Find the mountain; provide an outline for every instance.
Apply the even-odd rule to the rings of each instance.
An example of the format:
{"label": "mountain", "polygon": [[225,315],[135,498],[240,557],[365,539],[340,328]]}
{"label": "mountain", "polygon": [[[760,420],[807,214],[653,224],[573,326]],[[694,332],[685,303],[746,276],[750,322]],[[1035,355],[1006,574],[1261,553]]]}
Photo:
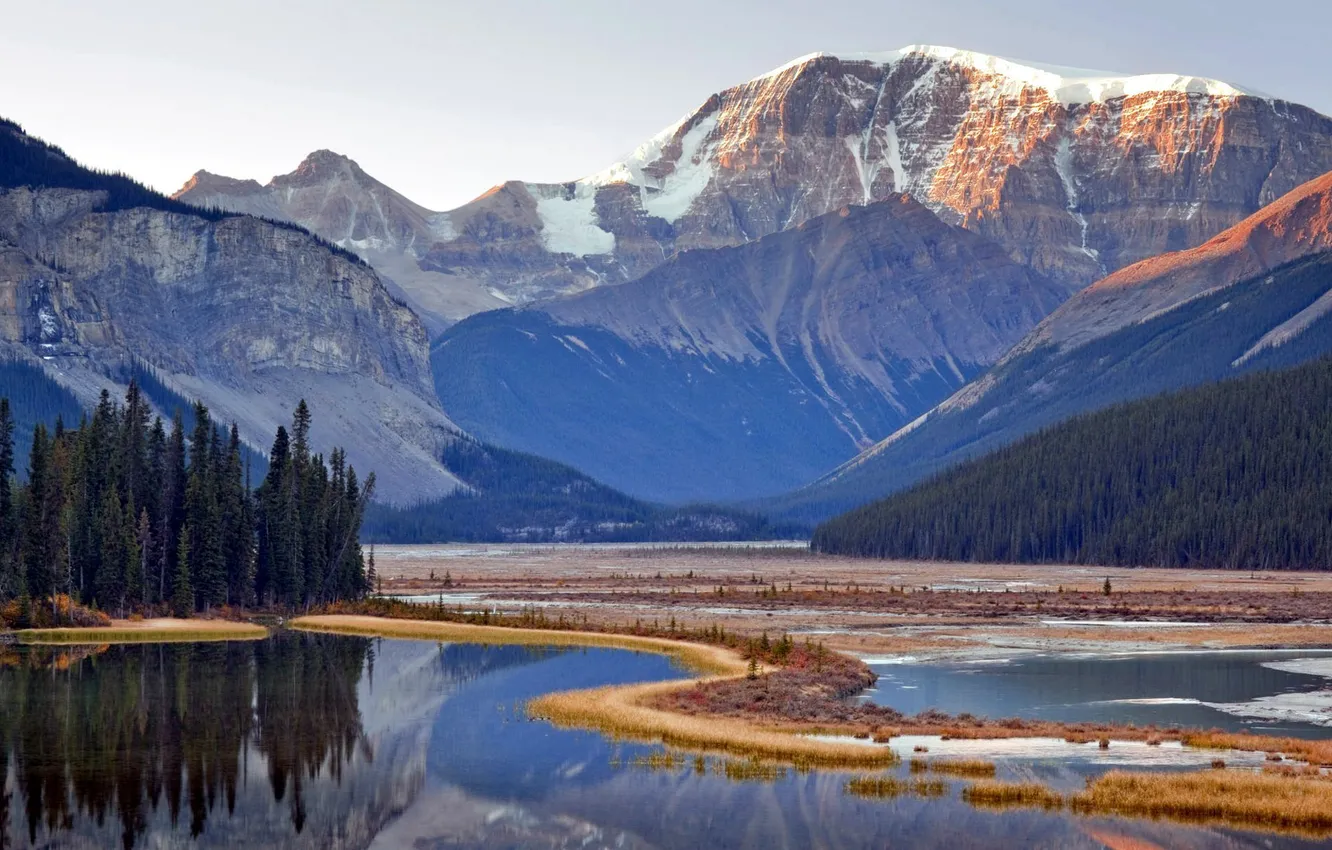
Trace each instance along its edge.
{"label": "mountain", "polygon": [[805,538],[809,526],[771,524],[760,516],[729,508],[701,505],[671,508],[634,499],[560,463],[464,439],[454,442],[444,452],[443,461],[468,487],[447,497],[406,508],[375,505],[366,513],[362,536],[366,542],[400,543],[479,542],[606,542],[725,541]]}
{"label": "mountain", "polygon": [[433,346],[432,361],[439,398],[458,424],[484,441],[561,460],[638,497],[675,502],[744,498],[787,489],[815,477],[918,415],[993,362],[1065,298],[1065,289],[1022,266],[989,240],[945,222],[910,197],[901,195],[867,206],[849,206],[739,247],[683,251],[636,281],[526,308],[471,316],[442,335]]}
{"label": "mountain", "polygon": [[958,461],[994,449],[1075,414],[1155,393],[1231,377],[1245,371],[1297,364],[1332,351],[1332,177],[1332,172],[1300,187],[1252,217],[1197,248],[1144,261],[1096,283],[1056,310],[994,367],[938,407],[815,484],[763,506],[787,517],[824,518],[908,485]]}
{"label": "mountain", "polygon": [[292,222],[368,259],[397,293],[411,302],[433,333],[462,317],[478,311],[506,306],[510,302],[481,288],[466,286],[420,267],[415,258],[436,241],[452,237],[453,231],[446,216],[422,207],[367,174],[355,161],[325,149],[310,154],[293,172],[275,177],[264,187],[254,180],[238,180],[199,170],[171,197],[191,204]]}
{"label": "mountain", "polygon": [[1080,417],[954,469],[930,481],[827,522],[816,530],[811,546],[820,552],[876,557],[991,562],[1056,563],[1243,569],[1319,569],[1332,561],[1332,492],[1327,483],[1332,471],[1332,358],[1286,371],[1267,372],[1128,404]]}
{"label": "mountain", "polygon": [[1164,252],[1197,246],[1310,178],[1332,169],[1332,120],[1304,107],[1216,81],[1168,74],[1133,76],[1033,65],[942,47],[914,46],[881,54],[811,55],[710,97],[698,109],[597,174],[564,184],[505,182],[456,210],[432,214],[381,185],[344,158],[319,151],[294,172],[264,185],[199,173],[177,198],[288,219],[361,253],[398,284],[434,328],[503,303],[520,304],[636,279],[679,251],[740,245],[839,209],[909,193],[949,223],[959,224],[999,243],[1013,258],[1074,291],[1118,268]]}
{"label": "mountain", "polygon": [[120,395],[125,374],[144,367],[179,395],[204,400],[218,420],[237,423],[248,444],[266,449],[278,424],[289,423],[296,402],[304,397],[315,412],[312,439],[317,445],[342,444],[358,470],[378,473],[381,497],[397,503],[442,497],[460,485],[436,458],[459,433],[437,405],[429,372],[427,333],[409,307],[393,297],[372,269],[354,255],[289,224],[194,207],[153,193],[125,177],[85,170],[58,149],[24,134],[16,124],[0,121],[0,359],[35,365],[89,406],[104,387]]}

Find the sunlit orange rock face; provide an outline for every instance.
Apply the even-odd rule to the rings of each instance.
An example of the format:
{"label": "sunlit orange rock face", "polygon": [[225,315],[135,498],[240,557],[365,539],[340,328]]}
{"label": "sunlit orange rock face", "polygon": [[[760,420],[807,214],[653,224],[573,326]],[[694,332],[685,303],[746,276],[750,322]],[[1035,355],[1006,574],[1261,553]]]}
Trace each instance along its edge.
{"label": "sunlit orange rock face", "polygon": [[290,219],[361,253],[403,288],[428,321],[451,322],[468,313],[637,279],[679,250],[740,245],[842,207],[908,192],[944,219],[994,239],[1017,261],[1056,280],[1070,292],[1130,264],[1162,252],[1193,248],[1309,179],[1332,169],[1332,120],[1307,108],[1212,81],[1185,77],[1088,77],[1085,72],[1050,71],[949,49],[920,47],[862,57],[815,55],[709,97],[699,109],[599,174],[559,185],[510,181],[453,211],[434,213],[412,204],[345,163],[340,167],[316,153],[303,167],[266,185],[214,179],[182,189],[181,198]]}
{"label": "sunlit orange rock face", "polygon": [[1332,171],[1299,187],[1243,221],[1193,249],[1163,254],[1128,266],[1078,293],[1045,321],[1009,355],[1010,359],[1049,343],[1068,349],[1179,305],[1200,295],[1257,277],[1286,264],[1332,248]]}
{"label": "sunlit orange rock face", "polygon": [[1198,244],[1332,165],[1332,120],[1302,107],[1252,96],[1163,90],[1082,103],[1063,101],[1046,90],[982,70],[923,56],[910,56],[888,64],[823,55],[728,91],[717,97],[713,179],[687,218],[676,226],[677,248],[743,239],[788,226],[842,204],[883,198],[888,191],[910,192],[946,218],[996,239],[1020,261],[1074,285],[1083,284],[1145,257]]}

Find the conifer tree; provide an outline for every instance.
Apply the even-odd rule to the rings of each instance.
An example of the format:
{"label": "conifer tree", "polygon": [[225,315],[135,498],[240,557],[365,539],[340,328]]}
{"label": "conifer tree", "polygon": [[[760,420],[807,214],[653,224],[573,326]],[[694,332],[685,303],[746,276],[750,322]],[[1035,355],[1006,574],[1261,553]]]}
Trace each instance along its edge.
{"label": "conifer tree", "polygon": [[0,398],[0,600],[18,596],[20,591],[20,570],[17,561],[17,519],[13,497],[14,453],[14,422],[8,398]]}
{"label": "conifer tree", "polygon": [[194,611],[194,593],[191,580],[189,530],[187,525],[180,534],[175,561],[176,565],[173,581],[172,610],[176,617],[189,617]]}

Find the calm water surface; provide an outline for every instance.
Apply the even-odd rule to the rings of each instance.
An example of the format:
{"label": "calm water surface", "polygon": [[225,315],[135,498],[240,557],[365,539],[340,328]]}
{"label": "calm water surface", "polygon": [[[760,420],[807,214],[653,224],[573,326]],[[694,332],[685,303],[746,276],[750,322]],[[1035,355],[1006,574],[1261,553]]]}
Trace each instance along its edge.
{"label": "calm water surface", "polygon": [[[549,690],[686,676],[663,657],[600,649],[536,649],[287,634],[252,643],[104,647],[57,651],[0,646],[0,848],[61,847],[614,848],[1143,847],[1311,847],[1295,839],[1165,824],[1020,811],[999,813],[973,809],[958,800],[956,783],[944,799],[863,800],[843,793],[846,774],[784,771],[775,779],[736,781],[717,758],[654,770],[636,761],[661,749],[612,741],[594,733],[561,730],[524,718],[522,702]],[[1057,762],[1012,762],[1002,765],[1004,774],[1058,780],[1066,769]]]}
{"label": "calm water surface", "polygon": [[910,714],[933,708],[951,714],[968,713],[995,718],[1014,716],[1061,721],[1091,721],[1184,726],[1289,735],[1308,738],[1332,738],[1332,728],[1292,719],[1247,716],[1238,712],[1276,696],[1324,691],[1331,683],[1324,677],[1275,669],[1265,665],[1309,658],[1323,661],[1332,676],[1332,653],[1304,650],[1268,652],[1190,652],[1082,657],[1040,655],[1003,661],[927,664],[870,664],[880,676],[876,689],[865,697]]}

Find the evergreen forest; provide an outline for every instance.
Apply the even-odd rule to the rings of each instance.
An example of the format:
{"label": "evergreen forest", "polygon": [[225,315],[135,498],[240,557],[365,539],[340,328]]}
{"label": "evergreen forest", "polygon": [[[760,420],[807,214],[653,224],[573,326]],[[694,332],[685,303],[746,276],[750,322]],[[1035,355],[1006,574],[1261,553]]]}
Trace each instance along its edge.
{"label": "evergreen forest", "polygon": [[275,605],[293,609],[361,596],[369,586],[358,536],[362,518],[375,486],[372,473],[363,482],[336,447],[326,458],[309,446],[311,414],[303,399],[297,406],[291,428],[278,427],[264,477],[254,487],[237,427],[220,428],[202,403],[194,403],[189,427],[179,409],[169,425],[154,415],[145,394],[132,381],[121,406],[104,391],[97,407],[72,428],[58,416],[50,429],[42,422],[34,427],[23,481],[16,476],[15,423],[9,399],[0,399],[0,603],[5,621],[17,626],[61,624],[85,607],[116,615],[172,613],[180,617],[228,606]]}
{"label": "evergreen forest", "polygon": [[983,562],[1061,563],[1266,570],[1332,568],[1332,375],[1332,359],[1323,359],[1285,371],[1262,372],[1207,386],[1121,405],[1063,423],[984,457],[963,464],[913,488],[832,519],[815,530],[811,547],[820,552],[870,557]]}

